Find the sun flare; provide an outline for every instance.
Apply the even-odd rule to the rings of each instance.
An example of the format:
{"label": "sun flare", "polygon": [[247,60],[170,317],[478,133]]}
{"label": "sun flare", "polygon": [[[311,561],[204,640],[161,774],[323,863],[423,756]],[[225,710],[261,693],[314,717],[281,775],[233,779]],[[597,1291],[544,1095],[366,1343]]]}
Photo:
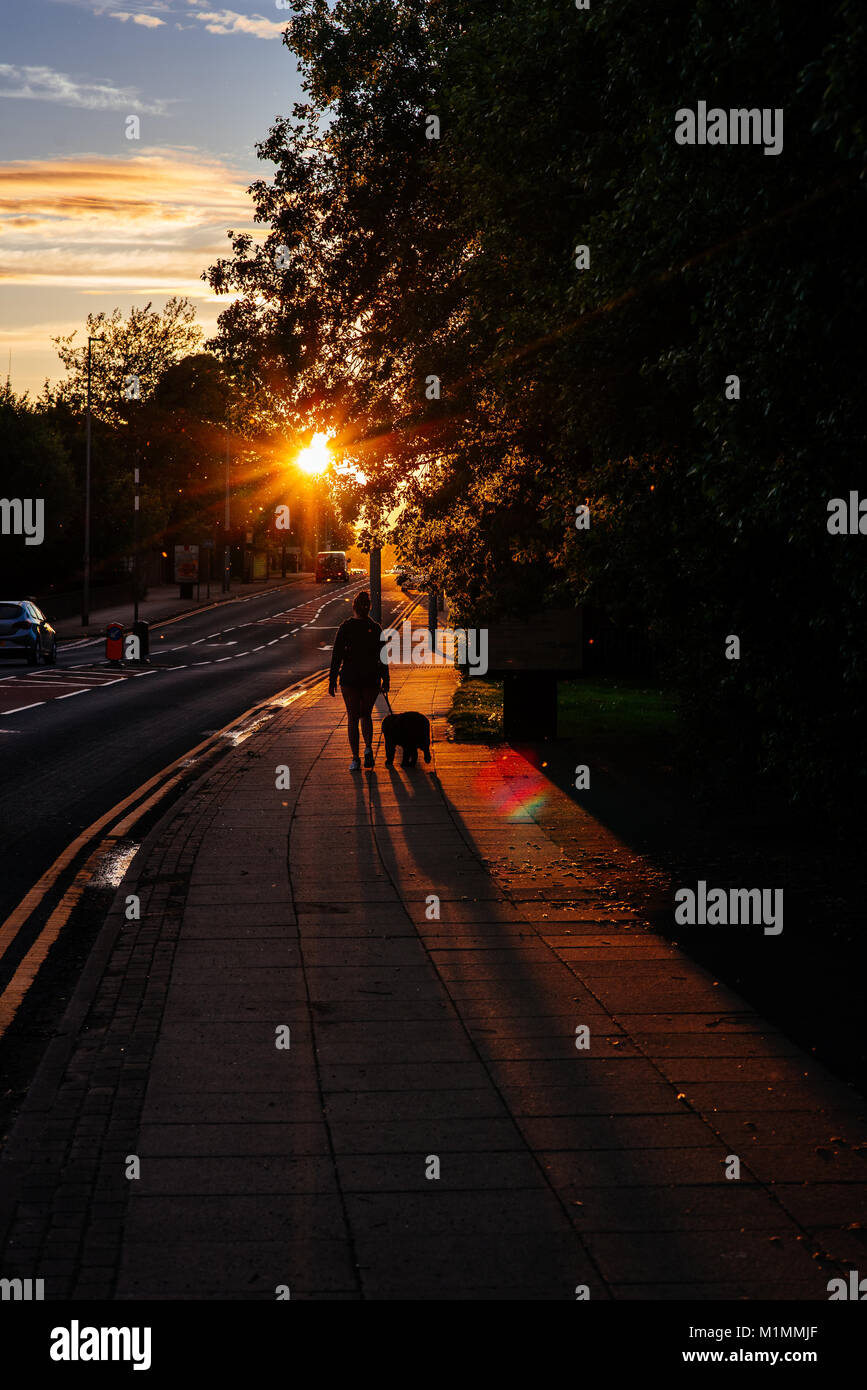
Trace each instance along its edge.
{"label": "sun flare", "polygon": [[308,475],[315,476],[324,472],[332,461],[332,456],[328,444],[328,436],[323,433],[316,433],[310,444],[300,451],[296,460],[298,467]]}

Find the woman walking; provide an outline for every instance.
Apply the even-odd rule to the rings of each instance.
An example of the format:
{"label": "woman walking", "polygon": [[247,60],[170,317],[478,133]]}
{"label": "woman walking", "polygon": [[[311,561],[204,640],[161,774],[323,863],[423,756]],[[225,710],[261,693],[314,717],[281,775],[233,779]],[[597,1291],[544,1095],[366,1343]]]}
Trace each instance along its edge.
{"label": "woman walking", "polygon": [[360,590],[353,601],[354,615],[343,622],[338,630],[333,649],[329,680],[329,695],[335,695],[338,676],[347,713],[349,741],[352,755],[349,771],[359,771],[359,721],[365,745],[364,768],[374,767],[372,747],[372,709],[380,689],[387,694],[390,684],[388,664],[382,659],[382,629],[369,615],[371,600],[368,590]]}

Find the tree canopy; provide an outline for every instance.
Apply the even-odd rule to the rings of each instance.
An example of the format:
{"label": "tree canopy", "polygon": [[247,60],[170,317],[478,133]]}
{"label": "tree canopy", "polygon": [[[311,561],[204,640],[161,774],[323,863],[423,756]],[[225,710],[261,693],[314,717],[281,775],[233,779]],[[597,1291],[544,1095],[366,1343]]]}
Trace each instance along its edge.
{"label": "tree canopy", "polygon": [[[297,418],[311,414],[333,429],[377,508],[401,506],[397,541],[451,595],[459,617],[479,623],[550,600],[595,598],[620,622],[650,635],[708,741],[731,729],[732,746],[803,793],[819,788],[832,740],[864,704],[864,571],[855,542],[827,534],[827,500],[858,486],[866,433],[858,342],[866,292],[862,257],[864,129],[857,75],[867,55],[865,15],[851,0],[816,11],[788,4],[675,0],[662,9],[616,0],[582,11],[546,0],[295,0],[285,42],[301,63],[306,100],[277,121],[258,152],[276,168],[250,190],[264,237],[234,236],[231,255],[208,272],[212,285],[240,296],[222,316],[215,349],[247,364]],[[676,111],[703,101],[710,107],[783,112],[783,147],[776,155],[755,144],[684,146],[674,140]],[[741,637],[741,661],[724,660],[726,635]],[[588,504],[590,528],[575,530],[575,507]]]}

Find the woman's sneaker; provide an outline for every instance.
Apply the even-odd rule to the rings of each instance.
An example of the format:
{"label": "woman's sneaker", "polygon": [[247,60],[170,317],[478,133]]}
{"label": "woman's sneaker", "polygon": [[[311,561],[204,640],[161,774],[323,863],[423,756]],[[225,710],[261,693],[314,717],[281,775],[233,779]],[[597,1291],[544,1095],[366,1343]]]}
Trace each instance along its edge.
{"label": "woman's sneaker", "polygon": [[360,763],[358,757],[353,757],[350,763],[349,768],[349,772],[354,772],[360,770]]}
{"label": "woman's sneaker", "polygon": [[372,750],[370,747],[366,747],[364,753],[364,769],[370,769],[374,767],[374,758]]}

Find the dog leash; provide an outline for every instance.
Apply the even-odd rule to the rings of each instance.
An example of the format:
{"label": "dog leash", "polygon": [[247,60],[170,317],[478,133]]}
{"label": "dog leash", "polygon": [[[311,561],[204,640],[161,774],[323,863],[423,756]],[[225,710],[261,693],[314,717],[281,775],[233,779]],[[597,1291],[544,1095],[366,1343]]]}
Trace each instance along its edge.
{"label": "dog leash", "polygon": [[382,689],[380,692],[385,700],[387,706],[390,714],[394,714],[393,713],[388,697],[387,693]]}

